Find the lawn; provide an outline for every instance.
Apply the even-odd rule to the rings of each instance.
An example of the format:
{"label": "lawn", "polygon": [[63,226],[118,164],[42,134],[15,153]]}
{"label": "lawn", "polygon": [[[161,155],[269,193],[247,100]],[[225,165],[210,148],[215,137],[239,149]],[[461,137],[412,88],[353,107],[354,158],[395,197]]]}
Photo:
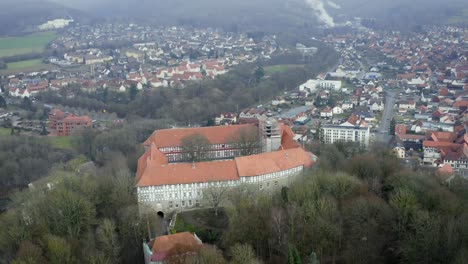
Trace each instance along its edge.
{"label": "lawn", "polygon": [[41,59],[32,59],[34,60],[30,60],[20,61],[6,64],[8,65],[7,71],[8,70],[16,70],[35,69],[40,69],[41,67],[45,67],[45,65],[43,64]]}
{"label": "lawn", "polygon": [[51,143],[54,148],[63,149],[73,149],[73,137],[71,136],[53,136],[49,137]]}
{"label": "lawn", "polygon": [[268,66],[264,68],[265,74],[268,75],[272,75],[272,74],[286,71],[291,68],[296,68],[303,67],[303,65],[276,65],[272,66]]}
{"label": "lawn", "polygon": [[0,57],[2,57],[32,53],[39,53],[43,52],[47,44],[56,38],[55,32],[42,32],[26,36],[16,37],[8,37],[0,38]]}
{"label": "lawn", "polygon": [[11,132],[11,129],[9,128],[5,128],[1,127],[0,130],[0,137],[9,136],[10,136]]}

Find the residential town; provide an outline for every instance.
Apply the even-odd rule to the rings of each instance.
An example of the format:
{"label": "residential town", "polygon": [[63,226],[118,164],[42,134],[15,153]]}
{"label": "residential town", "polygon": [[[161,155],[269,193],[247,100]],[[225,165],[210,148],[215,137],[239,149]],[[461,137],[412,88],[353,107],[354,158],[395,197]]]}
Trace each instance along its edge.
{"label": "residential town", "polygon": [[[341,36],[325,37],[321,40],[333,46],[341,55],[340,63],[333,71],[325,72],[297,87],[292,87],[271,101],[236,112],[224,112],[214,117],[215,125],[226,125],[251,123],[270,112],[278,120],[292,126],[298,140],[305,142],[319,139],[327,144],[342,140],[358,142],[366,146],[379,141],[393,145],[400,158],[416,160],[421,164],[441,167],[447,163],[444,158],[451,155],[443,151],[440,158],[428,163],[424,142],[431,139],[424,136],[431,131],[444,132],[463,136],[465,132],[465,111],[468,105],[466,97],[468,69],[466,40],[468,36],[466,29],[453,27],[427,27],[424,34],[403,35],[397,32],[380,32],[359,28],[352,32]],[[148,89],[172,89],[183,87],[185,82],[211,78],[224,74],[237,65],[268,59],[280,49],[275,40],[275,36],[265,36],[258,42],[244,34],[225,33],[210,29],[189,29],[181,27],[150,28],[131,24],[105,24],[92,26],[76,24],[68,29],[49,45],[57,56],[47,58],[50,63],[59,67],[51,71],[23,73],[5,76],[1,79],[4,93],[13,98],[34,97],[38,92],[49,91],[59,92],[72,84],[87,92],[108,89],[119,92],[127,92],[133,87],[139,90]],[[302,51],[312,49],[298,43],[297,49]],[[69,109],[87,114],[83,109]],[[456,171],[461,167],[457,164],[452,164]],[[390,143],[389,135],[396,135]],[[440,153],[441,148],[435,147]]]}
{"label": "residential town", "polygon": [[188,29],[181,27],[154,28],[138,26],[134,24],[122,25],[106,24],[102,25],[88,26],[78,24],[69,28],[54,41],[48,45],[52,55],[46,59],[50,64],[56,66],[49,71],[22,73],[2,77],[4,89],[9,91],[12,96],[24,98],[49,89],[58,90],[66,86],[74,84],[79,86],[83,91],[94,91],[101,88],[122,92],[128,91],[133,84],[140,90],[163,87],[170,87],[174,88],[183,86],[184,82],[199,80],[203,78],[213,78],[218,75],[225,74],[231,68],[242,63],[253,62],[260,59],[267,60],[278,48],[274,36],[265,36],[259,41],[255,41],[245,34],[222,33],[212,29]]}
{"label": "residential town", "polygon": [[[468,178],[468,28],[448,26],[427,26],[421,33],[405,34],[395,31],[378,31],[358,26],[346,33],[321,36],[318,40],[332,47],[339,55],[338,63],[298,85],[287,83],[282,91],[270,98],[258,98],[254,104],[231,111],[221,108],[205,123],[190,120],[185,123],[172,121],[163,128],[153,129],[142,145],[141,151],[122,158],[139,158],[133,161],[136,172],[133,183],[139,214],[152,213],[160,217],[161,230],[142,243],[146,263],[162,263],[173,255],[172,250],[182,244],[192,247],[201,247],[204,242],[193,232],[176,232],[175,222],[179,213],[207,207],[217,209],[223,206],[220,190],[246,186],[256,195],[280,190],[283,200],[291,199],[286,194],[295,179],[320,167],[320,158],[315,155],[314,144],[353,143],[363,149],[389,147],[402,166],[434,169],[448,184],[457,175]],[[76,23],[65,29],[48,47],[50,54],[45,59],[51,68],[47,71],[10,74],[1,77],[2,95],[13,108],[0,108],[3,127],[10,126],[12,136],[19,127],[29,135],[56,138],[76,137],[81,131],[111,131],[130,122],[119,113],[114,112],[107,101],[110,93],[116,102],[131,104],[139,92],[161,92],[161,101],[175,98],[193,84],[199,84],[198,90],[193,89],[193,98],[203,95],[202,81],[220,78],[245,65],[255,65],[247,84],[275,78],[275,73],[267,70],[271,59],[289,52],[298,52],[303,56],[313,56],[321,49],[299,43],[293,48],[284,48],[278,44],[274,35],[251,36],[243,33],[224,32],[209,28],[161,27],[156,28],[129,24],[113,24],[83,25]],[[63,100],[72,99],[85,94],[98,95],[99,99],[86,97],[80,105],[62,104]],[[93,156],[92,164],[106,161],[101,152]],[[58,103],[44,103],[39,100],[52,97]],[[198,141],[188,148],[187,143],[194,135]],[[34,114],[25,114],[25,109],[33,109],[36,103]],[[164,91],[171,91],[175,97],[167,97]],[[104,151],[107,146],[100,146],[99,151]],[[55,182],[47,185],[50,191]],[[171,110],[178,110],[175,102]],[[146,112],[138,116],[146,119]]]}

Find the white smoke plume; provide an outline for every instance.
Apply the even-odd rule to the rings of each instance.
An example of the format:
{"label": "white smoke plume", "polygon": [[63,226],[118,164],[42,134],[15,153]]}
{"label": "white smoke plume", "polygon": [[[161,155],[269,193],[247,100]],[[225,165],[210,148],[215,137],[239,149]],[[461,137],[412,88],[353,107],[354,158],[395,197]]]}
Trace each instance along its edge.
{"label": "white smoke plume", "polygon": [[341,9],[341,6],[338,4],[334,2],[330,1],[327,2],[328,6],[329,6],[335,9]]}
{"label": "white smoke plume", "polygon": [[321,0],[306,0],[306,2],[314,11],[318,19],[324,24],[332,28],[335,24],[333,19],[328,13],[325,8],[325,3]]}

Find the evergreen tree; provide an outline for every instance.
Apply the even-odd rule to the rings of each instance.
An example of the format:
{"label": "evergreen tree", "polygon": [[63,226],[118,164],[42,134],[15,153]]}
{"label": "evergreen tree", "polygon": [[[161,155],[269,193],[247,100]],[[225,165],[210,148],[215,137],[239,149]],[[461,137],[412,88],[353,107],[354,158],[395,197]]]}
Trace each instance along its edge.
{"label": "evergreen tree", "polygon": [[324,142],[324,137],[323,133],[322,122],[319,121],[317,125],[316,132],[314,136],[314,139],[319,142],[323,144]]}
{"label": "evergreen tree", "polygon": [[389,134],[391,135],[395,135],[395,132],[396,122],[394,118],[393,117],[390,123],[390,127],[389,130],[390,128]]}
{"label": "evergreen tree", "polygon": [[309,254],[309,259],[308,264],[320,264],[320,261],[319,261],[317,256],[315,252],[311,252],[310,256]]}
{"label": "evergreen tree", "polygon": [[262,66],[258,66],[256,69],[254,74],[257,82],[259,82],[261,78],[263,78],[265,74],[264,68]]}
{"label": "evergreen tree", "polygon": [[288,254],[287,264],[302,264],[302,262],[299,253],[297,249],[294,245],[289,245],[289,249]]}
{"label": "evergreen tree", "polygon": [[0,108],[6,108],[7,106],[6,102],[3,96],[0,95]]}
{"label": "evergreen tree", "polygon": [[129,90],[129,97],[132,102],[136,97],[138,93],[138,90],[136,85],[134,84],[132,84]]}
{"label": "evergreen tree", "polygon": [[289,201],[289,188],[287,187],[282,187],[281,192],[281,196],[284,203],[288,203]]}

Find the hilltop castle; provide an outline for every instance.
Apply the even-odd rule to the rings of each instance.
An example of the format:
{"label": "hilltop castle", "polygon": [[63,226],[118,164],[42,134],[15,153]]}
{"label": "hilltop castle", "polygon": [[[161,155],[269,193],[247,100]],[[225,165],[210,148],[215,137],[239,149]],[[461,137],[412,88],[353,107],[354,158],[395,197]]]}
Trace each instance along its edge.
{"label": "hilltop castle", "polygon": [[[235,187],[241,184],[247,184],[259,191],[264,191],[289,185],[296,175],[301,174],[305,169],[313,166],[317,159],[315,155],[306,151],[293,139],[294,133],[289,127],[271,118],[264,118],[256,125],[240,125],[156,130],[144,143],[146,151],[139,159],[136,180],[136,185],[139,205],[145,205],[163,214],[172,211],[203,206],[203,194],[208,188]],[[201,136],[209,141],[208,146],[202,147],[204,161],[189,160],[191,156],[183,145],[183,139],[194,135]]]}

